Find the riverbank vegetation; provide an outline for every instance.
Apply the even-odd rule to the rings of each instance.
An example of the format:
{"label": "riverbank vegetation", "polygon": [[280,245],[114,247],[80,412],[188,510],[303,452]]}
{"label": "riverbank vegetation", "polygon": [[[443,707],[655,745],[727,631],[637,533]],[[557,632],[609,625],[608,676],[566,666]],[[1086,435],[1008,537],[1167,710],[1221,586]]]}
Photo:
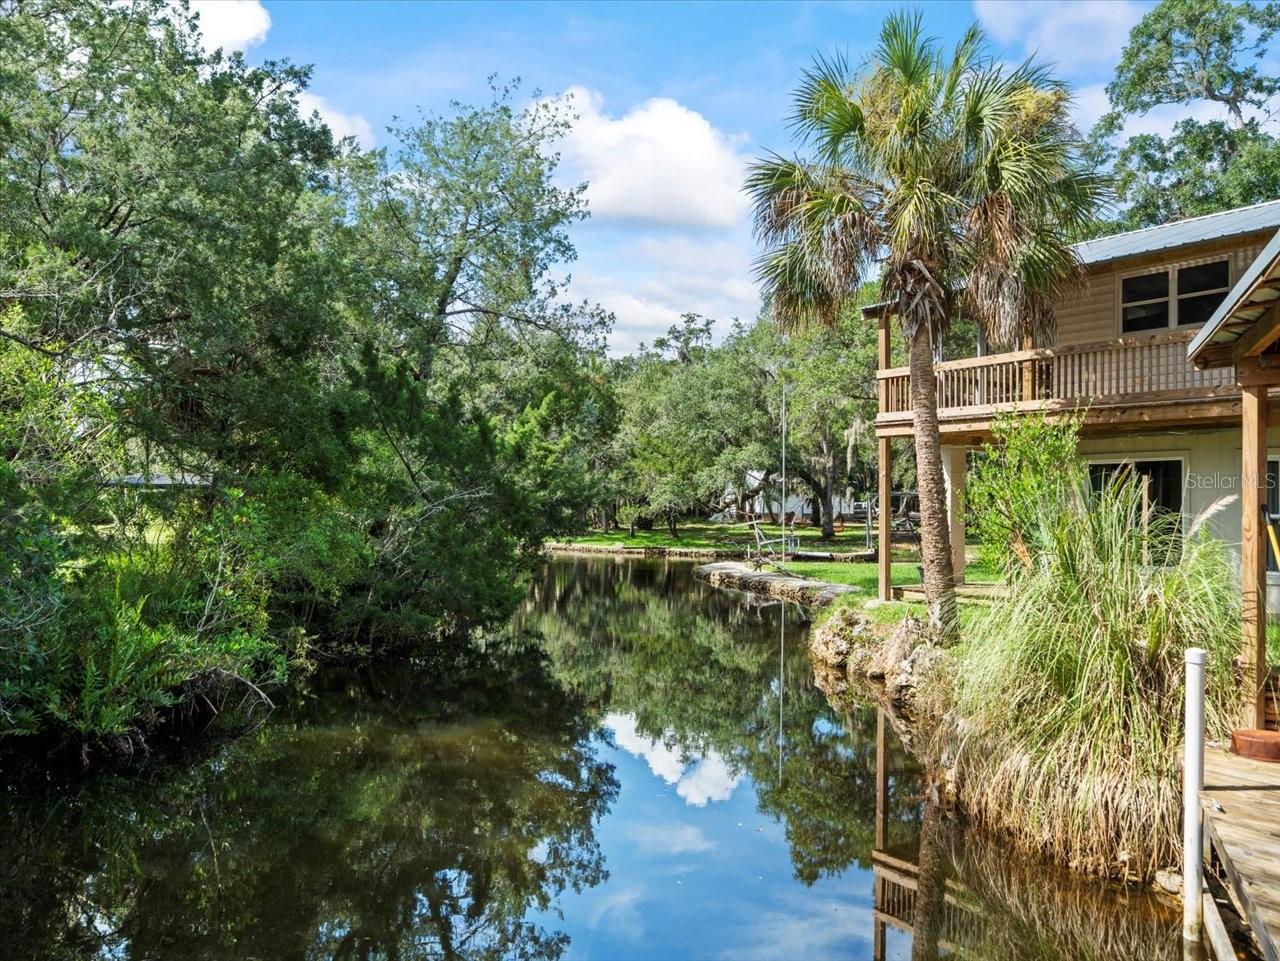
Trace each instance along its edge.
{"label": "riverbank vegetation", "polygon": [[1184,651],[1195,646],[1207,649],[1206,726],[1211,738],[1228,734],[1238,696],[1234,660],[1238,648],[1239,594],[1225,545],[1204,533],[1198,520],[1184,530],[1180,519],[1147,505],[1141,481],[1123,474],[1095,492],[1083,463],[1057,463],[1062,479],[1059,494],[1030,513],[1030,564],[1015,561],[1008,569],[1009,595],[996,601],[956,656],[956,713],[964,721],[958,756],[967,813],[978,820],[1016,833],[1024,842],[1065,862],[1088,869],[1145,875],[1179,862]]}
{"label": "riverbank vegetation", "polygon": [[[957,800],[967,816],[1006,835],[1023,849],[1090,872],[1143,879],[1179,862],[1181,800],[1179,754],[1182,737],[1183,651],[1192,646],[1208,650],[1207,725],[1212,737],[1229,731],[1238,687],[1234,660],[1238,641],[1239,597],[1227,548],[1203,529],[1207,514],[1188,523],[1150,504],[1140,479],[1122,471],[1097,484],[1075,450],[1074,427],[1025,417],[1002,425],[1000,439],[980,451],[974,477],[1023,501],[1002,503],[985,525],[1023,548],[1006,552],[1002,571],[1007,588],[967,614],[960,640],[944,647],[915,621],[895,626],[853,605],[834,611],[818,632],[814,648],[837,661],[837,672],[862,673],[884,689],[913,729],[922,752],[947,770]],[[1022,456],[1044,448],[1060,452],[1052,460]]]}
{"label": "riverbank vegetation", "polygon": [[565,302],[555,270],[574,257],[566,228],[585,215],[580,188],[557,185],[554,146],[568,122],[563,107],[500,85],[489,102],[401,124],[392,151],[362,152],[301,108],[309,71],[283,62],[251,67],[238,54],[206,53],[186,8],[160,0],[123,4],[44,0],[5,7],[0,26],[0,363],[0,723],[0,743],[35,739],[90,760],[141,748],[158,723],[240,702],[266,703],[268,683],[305,664],[411,644],[510,612],[545,537],[569,530],[594,486],[589,452],[613,430],[600,336],[610,320],[600,309]]}

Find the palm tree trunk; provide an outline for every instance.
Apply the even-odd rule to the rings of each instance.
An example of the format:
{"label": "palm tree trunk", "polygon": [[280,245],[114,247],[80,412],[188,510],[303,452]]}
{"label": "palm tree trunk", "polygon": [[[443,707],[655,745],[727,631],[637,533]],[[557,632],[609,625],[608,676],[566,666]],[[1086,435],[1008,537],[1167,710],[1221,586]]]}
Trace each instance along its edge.
{"label": "palm tree trunk", "polygon": [[946,498],[941,459],[936,387],[931,339],[926,324],[920,323],[910,340],[909,349],[910,376],[917,473],[917,483],[921,520],[921,556],[930,627],[945,637],[954,632],[956,605]]}
{"label": "palm tree trunk", "polygon": [[941,958],[940,945],[944,932],[946,906],[945,895],[944,855],[942,845],[942,825],[937,783],[926,784],[926,791],[919,845],[916,901],[912,927],[912,961],[937,961]]}

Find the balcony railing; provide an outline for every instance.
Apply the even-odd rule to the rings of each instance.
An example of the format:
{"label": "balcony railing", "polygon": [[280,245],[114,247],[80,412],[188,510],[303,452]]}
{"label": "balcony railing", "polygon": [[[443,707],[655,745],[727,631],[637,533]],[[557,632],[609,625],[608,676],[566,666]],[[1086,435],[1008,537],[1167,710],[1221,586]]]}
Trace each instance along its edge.
{"label": "balcony railing", "polygon": [[[1090,406],[1108,406],[1209,398],[1237,392],[1230,368],[1198,370],[1187,361],[1186,348],[1195,331],[1175,331],[1164,333],[1051,349],[1026,350],[944,362],[935,365],[939,413],[943,418],[993,414],[1004,410],[1065,409]],[[879,371],[881,422],[909,419],[911,409],[909,369],[897,368]]]}

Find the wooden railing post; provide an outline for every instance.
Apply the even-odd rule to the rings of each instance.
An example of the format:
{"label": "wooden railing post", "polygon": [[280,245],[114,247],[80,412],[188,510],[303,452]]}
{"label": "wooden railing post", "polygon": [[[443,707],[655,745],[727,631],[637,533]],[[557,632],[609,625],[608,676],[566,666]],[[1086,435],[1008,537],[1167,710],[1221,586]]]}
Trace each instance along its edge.
{"label": "wooden railing post", "polygon": [[[1022,401],[1030,401],[1035,399],[1034,371],[1035,365],[1034,360],[1023,361],[1022,370]],[[1033,339],[1029,335],[1023,338],[1022,347],[1024,351],[1032,350],[1034,346]]]}
{"label": "wooden railing post", "polygon": [[[883,370],[889,369],[890,359],[890,319],[887,310],[881,309],[878,319],[878,340],[877,349],[878,369]],[[879,381],[879,389],[880,409],[885,410],[885,401],[888,395],[888,384],[883,381]]]}

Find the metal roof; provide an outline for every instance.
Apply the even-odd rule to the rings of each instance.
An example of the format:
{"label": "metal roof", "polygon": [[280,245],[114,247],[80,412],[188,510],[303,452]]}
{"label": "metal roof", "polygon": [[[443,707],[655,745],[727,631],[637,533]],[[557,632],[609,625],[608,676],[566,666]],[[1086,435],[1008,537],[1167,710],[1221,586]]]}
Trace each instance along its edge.
{"label": "metal roof", "polygon": [[[1074,248],[1083,265],[1088,266],[1214,240],[1280,228],[1280,199],[1186,219],[1161,225],[1124,232],[1077,243]],[[863,316],[874,317],[892,308],[895,303],[887,300],[862,307]],[[1223,304],[1229,304],[1240,285],[1238,284]],[[1201,336],[1212,327],[1212,321],[1202,329]],[[1199,336],[1192,345],[1201,341]]]}
{"label": "metal roof", "polygon": [[1280,300],[1280,231],[1277,231],[1188,346],[1188,356],[1199,368],[1229,365],[1233,361],[1229,348],[1260,318]]}
{"label": "metal roof", "polygon": [[1122,258],[1263,230],[1280,228],[1280,199],[1262,203],[1085,241],[1075,245],[1075,249],[1084,265],[1098,264]]}

